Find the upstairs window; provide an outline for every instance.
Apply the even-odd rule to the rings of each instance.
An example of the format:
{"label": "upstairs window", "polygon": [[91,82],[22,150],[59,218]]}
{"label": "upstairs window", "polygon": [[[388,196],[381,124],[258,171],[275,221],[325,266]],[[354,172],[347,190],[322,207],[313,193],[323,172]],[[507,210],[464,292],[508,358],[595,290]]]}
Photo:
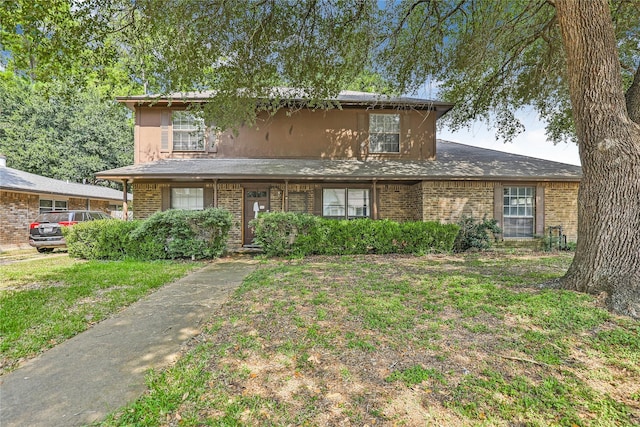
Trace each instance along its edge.
{"label": "upstairs window", "polygon": [[204,119],[196,116],[187,111],[174,111],[172,114],[173,138],[173,150],[178,151],[204,151],[205,147],[205,128]]}
{"label": "upstairs window", "polygon": [[505,187],[503,190],[503,237],[521,238],[534,237],[535,200],[535,188],[531,187]]}
{"label": "upstairs window", "polygon": [[370,114],[369,119],[369,151],[372,153],[400,153],[400,114]]}
{"label": "upstairs window", "polygon": [[341,219],[352,219],[369,217],[369,189],[349,189],[342,188],[338,189],[323,189],[323,216]]}

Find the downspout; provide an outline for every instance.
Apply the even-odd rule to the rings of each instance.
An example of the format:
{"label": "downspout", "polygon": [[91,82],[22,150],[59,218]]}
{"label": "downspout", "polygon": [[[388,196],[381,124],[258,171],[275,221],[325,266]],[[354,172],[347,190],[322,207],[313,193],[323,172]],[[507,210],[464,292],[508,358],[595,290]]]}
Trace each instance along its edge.
{"label": "downspout", "polygon": [[128,180],[124,179],[123,182],[123,203],[122,216],[124,221],[127,221],[128,219]]}
{"label": "downspout", "polygon": [[217,208],[218,206],[218,179],[215,179],[214,182],[214,195],[213,204],[214,208]]}
{"label": "downspout", "polygon": [[285,180],[285,189],[283,199],[283,210],[284,212],[288,212],[289,208],[288,201],[288,190],[289,192],[288,185],[288,180]]}
{"label": "downspout", "polygon": [[372,213],[372,217],[374,220],[378,219],[378,214],[377,197],[377,193],[376,184],[377,182],[374,178],[373,183],[373,192]]}

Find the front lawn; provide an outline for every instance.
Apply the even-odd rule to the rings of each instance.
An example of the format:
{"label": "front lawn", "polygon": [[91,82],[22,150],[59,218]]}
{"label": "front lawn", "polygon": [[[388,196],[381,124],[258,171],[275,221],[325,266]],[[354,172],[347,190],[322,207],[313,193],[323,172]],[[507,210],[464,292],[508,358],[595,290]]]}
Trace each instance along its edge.
{"label": "front lawn", "polygon": [[221,426],[244,425],[398,425],[631,426],[640,424],[640,322],[609,314],[593,296],[541,288],[536,285],[559,277],[571,262],[571,255],[475,255],[465,256],[434,255],[423,257],[381,256],[318,257],[291,261],[268,261],[247,278],[229,302],[213,314],[205,333],[193,340],[181,361],[166,371],[150,373],[148,394],[111,417],[102,425],[200,425]]}
{"label": "front lawn", "polygon": [[64,256],[54,256],[0,266],[0,348],[1,360],[0,373],[14,369],[20,361],[33,356],[85,330],[93,324],[102,320],[146,295],[152,290],[177,279],[202,264],[191,263],[126,261],[116,262],[81,261]]}

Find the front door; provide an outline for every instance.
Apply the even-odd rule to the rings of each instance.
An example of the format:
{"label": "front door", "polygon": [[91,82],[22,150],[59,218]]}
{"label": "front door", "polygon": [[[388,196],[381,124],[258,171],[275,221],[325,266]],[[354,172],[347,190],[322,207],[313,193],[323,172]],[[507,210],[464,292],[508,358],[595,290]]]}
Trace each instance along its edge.
{"label": "front door", "polygon": [[244,238],[243,245],[253,245],[254,235],[253,229],[249,225],[249,223],[252,219],[257,218],[259,212],[266,212],[269,208],[269,192],[267,188],[244,188]]}

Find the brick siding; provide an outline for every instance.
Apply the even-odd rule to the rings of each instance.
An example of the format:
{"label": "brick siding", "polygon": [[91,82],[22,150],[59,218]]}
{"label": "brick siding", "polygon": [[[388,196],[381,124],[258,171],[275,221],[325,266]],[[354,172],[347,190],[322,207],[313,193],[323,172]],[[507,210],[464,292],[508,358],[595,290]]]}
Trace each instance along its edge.
{"label": "brick siding", "polygon": [[240,184],[218,184],[218,207],[223,208],[232,213],[233,221],[232,225],[227,243],[229,248],[237,248],[242,246],[243,212],[243,191]]}
{"label": "brick siding", "polygon": [[28,247],[28,225],[33,222],[39,213],[39,196],[30,194],[0,191],[0,198],[2,202],[0,209],[0,248],[7,249],[18,247]]}
{"label": "brick siding", "polygon": [[559,182],[551,182],[543,184],[545,188],[545,231],[547,231],[549,226],[556,226],[561,225],[563,228],[563,232],[567,237],[567,242],[573,242],[577,241],[577,226],[578,220],[577,216],[578,206],[578,192],[579,184],[572,182],[563,183]]}
{"label": "brick siding", "polygon": [[484,215],[488,218],[493,218],[494,183],[485,181],[425,181],[421,183],[422,193],[422,220],[427,221],[439,221],[449,223],[455,223],[464,215],[481,219]]}
{"label": "brick siding", "polygon": [[[424,181],[413,185],[388,184],[378,185],[376,190],[378,197],[378,218],[399,221],[424,220],[451,223],[457,222],[463,215],[479,218],[494,218],[494,188],[497,183],[490,181]],[[544,183],[545,191],[545,231],[548,226],[561,225],[570,242],[577,239],[577,203],[578,183]],[[242,247],[243,211],[243,193],[241,184],[221,183],[218,187],[218,206],[229,210],[233,216],[233,223],[228,242],[230,248]],[[162,209],[162,187],[170,184],[133,184],[135,207],[134,212],[136,218],[145,218]],[[315,192],[323,187],[319,184],[289,184],[288,189],[288,211],[312,213],[315,211]],[[283,211],[284,183],[270,183],[270,212]],[[204,191],[213,191],[212,185],[207,184]]]}
{"label": "brick siding", "polygon": [[134,204],[132,208],[134,213],[134,218],[139,219],[147,218],[153,214],[162,210],[162,187],[166,184],[156,184],[158,183],[148,184],[134,183],[132,187]]}
{"label": "brick siding", "polygon": [[378,202],[378,218],[383,219],[387,219],[400,222],[418,220],[418,200],[419,194],[415,191],[414,186],[406,185],[379,185],[377,188]]}
{"label": "brick siding", "polygon": [[[8,250],[21,247],[29,247],[28,242],[29,224],[35,220],[39,213],[40,199],[54,199],[61,200],[65,197],[54,195],[46,195],[40,196],[36,194],[2,191],[0,191],[0,250]],[[72,210],[78,209],[82,210],[87,208],[87,198],[67,198],[67,209]],[[109,214],[108,207],[112,202],[104,200],[90,200],[89,205],[91,210],[99,210]]]}

